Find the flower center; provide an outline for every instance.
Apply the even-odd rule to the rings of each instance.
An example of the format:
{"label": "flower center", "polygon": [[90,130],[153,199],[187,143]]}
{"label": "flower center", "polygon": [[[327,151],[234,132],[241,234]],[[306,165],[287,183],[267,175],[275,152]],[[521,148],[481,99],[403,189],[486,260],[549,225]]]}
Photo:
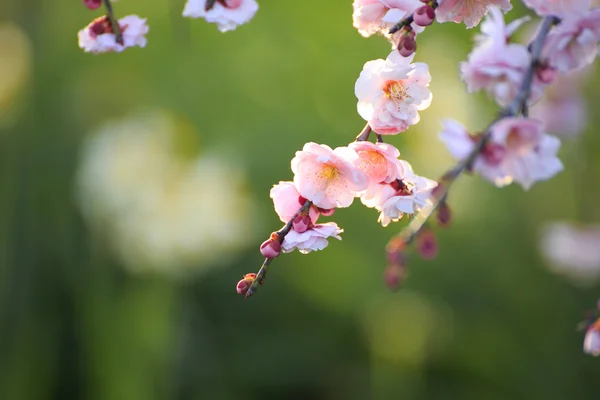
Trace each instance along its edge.
{"label": "flower center", "polygon": [[386,97],[391,100],[399,102],[403,101],[406,97],[406,89],[401,81],[387,81],[383,87],[383,91]]}
{"label": "flower center", "polygon": [[324,164],[320,172],[320,176],[328,182],[334,180],[340,176],[341,176],[341,174],[339,170],[334,166],[330,164]]}
{"label": "flower center", "polygon": [[382,182],[386,179],[388,172],[387,163],[385,157],[381,153],[374,151],[362,150],[364,151],[358,151],[359,159],[357,166],[357,168],[366,173],[373,181],[378,182]]}

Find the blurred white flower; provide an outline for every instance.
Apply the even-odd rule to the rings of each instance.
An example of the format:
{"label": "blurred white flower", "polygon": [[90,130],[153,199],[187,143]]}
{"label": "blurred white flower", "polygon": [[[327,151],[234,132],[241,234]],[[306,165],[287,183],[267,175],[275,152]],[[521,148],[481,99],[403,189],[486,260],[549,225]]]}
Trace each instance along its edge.
{"label": "blurred white flower", "polygon": [[251,234],[252,202],[243,189],[244,179],[238,168],[228,160],[212,155],[202,155],[194,159],[178,157],[175,150],[182,140],[175,121],[166,114],[155,113],[106,124],[90,137],[84,147],[78,175],[78,201],[91,228],[106,235],[112,248],[126,266],[133,270],[155,270],[177,275],[194,272],[221,261],[253,239]]}
{"label": "blurred white flower", "polygon": [[566,222],[556,222],[548,226],[542,236],[540,250],[549,262],[549,266],[555,273],[564,275],[576,283],[591,285],[600,279],[600,226],[591,225],[581,226]]}

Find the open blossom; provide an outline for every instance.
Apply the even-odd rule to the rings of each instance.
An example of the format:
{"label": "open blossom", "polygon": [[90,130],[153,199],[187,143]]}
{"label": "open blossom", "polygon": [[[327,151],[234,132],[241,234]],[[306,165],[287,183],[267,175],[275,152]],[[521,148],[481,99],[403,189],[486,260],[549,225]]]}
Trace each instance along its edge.
{"label": "open blossom", "polygon": [[574,14],[565,16],[560,24],[549,33],[543,50],[542,56],[547,58],[549,64],[562,72],[567,72],[581,68],[592,63],[598,55],[598,42],[600,39],[600,7],[580,14]]}
{"label": "open blossom", "polygon": [[355,150],[359,158],[355,165],[359,169],[365,173],[369,179],[370,185],[380,183],[389,183],[398,179],[398,166],[399,162],[398,158],[400,154],[399,150],[391,144],[383,143],[373,143],[366,141],[353,142],[348,146],[352,149]]}
{"label": "open blossom", "polygon": [[[478,44],[469,55],[467,61],[461,63],[461,77],[465,82],[469,93],[483,89],[491,95],[499,105],[506,106],[513,100],[520,87],[523,77],[531,62],[530,54],[524,45],[513,43],[507,43],[507,39],[524,20],[520,19],[506,26],[501,12],[498,8],[490,7],[490,15],[482,25],[482,35],[477,37]],[[535,76],[531,88],[530,101],[534,102],[542,95],[544,86],[548,83]]]}
{"label": "open blossom", "polygon": [[567,277],[578,283],[592,284],[600,279],[600,226],[590,225],[578,225],[567,222],[554,222],[547,227],[541,236],[540,247],[541,254],[549,261],[549,268],[556,273]]}
{"label": "open blossom", "polygon": [[421,209],[428,203],[431,196],[431,190],[437,186],[437,182],[414,174],[413,170],[410,164],[403,160],[399,160],[397,167],[397,180],[390,183],[382,183],[370,185],[368,189],[361,194],[361,200],[367,207],[374,208],[381,212],[378,221],[385,227],[391,222],[400,220],[404,214],[413,214]]}
{"label": "open blossom", "polygon": [[[555,175],[563,169],[562,164],[556,155],[560,146],[560,140],[543,132],[542,123],[534,119],[513,117],[500,120],[490,127],[490,137],[479,156],[474,160],[473,169],[486,179],[501,187],[516,181],[524,188],[528,189],[537,181],[546,180]],[[470,135],[459,123],[452,121],[445,121],[440,137],[454,156],[459,159],[465,159],[474,149],[478,138]]]}
{"label": "open blossom", "polygon": [[[274,185],[270,192],[270,196],[273,200],[275,210],[282,222],[286,223],[291,220],[304,204],[306,200],[301,197],[293,182],[285,182],[281,181],[278,185]],[[312,223],[316,223],[319,216],[319,212],[315,206],[310,206],[309,213]]]}
{"label": "open blossom", "polygon": [[341,240],[340,234],[344,231],[332,222],[327,222],[329,223],[318,224],[307,230],[301,233],[291,230],[285,237],[282,243],[282,249],[284,253],[288,253],[297,248],[301,253],[306,254],[310,252],[324,249],[328,244],[327,239],[331,237]]}
{"label": "open blossom", "polygon": [[220,31],[223,32],[234,30],[240,25],[244,24],[250,21],[258,10],[258,3],[254,0],[219,0],[215,1],[213,7],[207,11],[206,6],[207,0],[187,0],[182,16],[196,18],[203,18],[210,23],[216,23]]}
{"label": "open blossom", "polygon": [[339,147],[333,150],[328,146],[311,143],[306,143],[302,150],[297,152],[291,163],[291,167],[294,174],[294,184],[301,196],[312,201],[315,206],[324,209],[330,209],[350,206],[356,193],[366,189],[368,182],[367,176],[353,164],[358,161],[358,156],[355,151],[347,147]]}
{"label": "open blossom", "polygon": [[464,21],[465,25],[469,28],[476,26],[487,13],[489,6],[495,5],[502,9],[505,13],[513,8],[509,0],[438,0],[439,5],[436,11],[437,22],[446,22],[451,21],[459,23]]}
{"label": "open blossom", "polygon": [[380,59],[367,62],[364,67],[355,85],[355,93],[358,99],[357,109],[359,114],[368,122],[373,131],[379,134],[395,134],[405,131],[409,126],[417,123],[420,119],[418,112],[427,108],[431,105],[432,96],[429,86],[431,78],[427,64],[418,62],[411,63],[415,54],[408,57],[402,57],[397,51],[393,51],[386,60]]}
{"label": "open blossom", "polygon": [[[415,10],[423,5],[419,0],[355,0],[353,3],[353,26],[358,29],[360,34],[366,37],[370,36],[376,33],[380,33],[387,36],[387,31],[395,24],[415,11]],[[416,32],[420,32],[423,28],[413,23],[411,26]]]}
{"label": "open blossom", "polygon": [[113,32],[110,22],[106,16],[101,17],[96,19],[78,33],[79,45],[85,52],[90,52],[95,54],[109,52],[122,52],[125,48],[137,46],[145,47],[147,40],[145,37],[149,29],[145,20],[135,15],[129,15],[118,20],[123,40],[123,44],[117,43],[115,34]]}
{"label": "open blossom", "polygon": [[523,0],[524,4],[535,11],[539,16],[561,16],[572,13],[583,12],[590,8],[590,0]]}

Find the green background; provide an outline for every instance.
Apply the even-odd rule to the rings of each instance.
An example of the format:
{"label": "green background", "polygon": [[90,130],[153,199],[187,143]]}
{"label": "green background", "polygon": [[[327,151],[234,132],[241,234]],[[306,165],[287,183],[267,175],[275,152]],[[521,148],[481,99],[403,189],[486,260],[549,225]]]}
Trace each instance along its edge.
{"label": "green background", "polygon": [[[235,294],[235,284],[244,273],[256,271],[262,261],[257,245],[281,225],[272,209],[269,191],[273,183],[293,178],[288,164],[296,151],[308,140],[340,147],[351,141],[365,124],[357,114],[353,85],[366,60],[385,58],[391,48],[383,38],[363,39],[352,26],[350,0],[260,1],[260,9],[252,22],[224,35],[203,20],[182,19],[183,1],[122,0],[114,5],[118,17],[134,13],[149,19],[148,46],[95,57],[78,49],[76,33],[102,12],[88,10],[78,1],[4,0],[0,5],[0,23],[13,23],[28,37],[28,71],[7,71],[0,79],[9,81],[22,72],[26,77],[12,98],[0,107],[0,399],[345,399],[597,399],[600,395],[600,360],[582,354],[583,335],[575,327],[600,294],[598,286],[581,288],[549,272],[537,248],[544,222],[559,219],[600,222],[598,203],[600,164],[599,114],[593,112],[600,97],[598,73],[584,86],[591,112],[586,134],[560,150],[566,170],[549,182],[538,183],[528,193],[515,185],[501,190],[476,177],[462,177],[448,199],[455,215],[451,228],[439,232],[440,256],[431,262],[411,257],[409,278],[400,291],[392,293],[383,285],[384,245],[405,223],[379,227],[376,212],[357,203],[331,217],[345,230],[342,242],[332,241],[326,250],[308,255],[296,253],[277,258],[263,288],[249,301]],[[81,144],[101,123],[149,108],[165,110],[192,127],[198,138],[200,152],[223,147],[237,154],[256,205],[256,228],[249,247],[226,265],[185,281],[158,274],[130,274],[107,245],[89,230],[75,200],[75,181]],[[429,27],[419,38],[417,60],[430,64],[434,101],[417,126],[387,141],[397,146],[418,173],[435,179],[453,162],[437,138],[441,119],[452,116],[475,130],[484,128],[497,110],[484,95],[467,96],[458,76],[458,62],[467,58],[475,31],[466,31],[462,25],[446,24]],[[521,6],[508,19],[525,12]]]}

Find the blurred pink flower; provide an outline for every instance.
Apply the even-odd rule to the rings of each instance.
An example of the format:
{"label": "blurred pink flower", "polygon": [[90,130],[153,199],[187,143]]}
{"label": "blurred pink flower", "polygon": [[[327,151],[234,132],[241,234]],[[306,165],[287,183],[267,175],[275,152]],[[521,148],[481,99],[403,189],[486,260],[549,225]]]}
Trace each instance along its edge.
{"label": "blurred pink flower", "polygon": [[405,131],[409,126],[417,123],[420,119],[418,112],[427,108],[431,105],[432,96],[429,86],[431,78],[427,64],[423,63],[411,63],[415,54],[408,57],[402,57],[397,51],[393,51],[386,60],[380,59],[369,61],[365,64],[361,73],[355,85],[355,93],[358,99],[357,109],[362,118],[366,120],[374,131],[379,134],[395,134]]}
{"label": "blurred pink flower", "polygon": [[576,70],[592,63],[598,55],[598,42],[600,38],[600,7],[580,14],[573,14],[565,16],[559,25],[550,32],[547,38],[542,55],[547,58],[549,64],[562,72],[568,72],[572,70]]}
{"label": "blurred pink flower", "polygon": [[367,176],[355,166],[358,156],[355,151],[347,147],[339,147],[333,150],[328,146],[311,143],[306,143],[302,150],[297,152],[291,163],[291,167],[294,174],[294,184],[301,196],[312,201],[314,205],[320,208],[327,209],[350,206],[356,193],[366,189],[368,182]]}
{"label": "blurred pink flower", "polygon": [[149,29],[146,23],[146,19],[142,19],[136,15],[129,15],[118,20],[122,35],[123,40],[123,44],[117,43],[115,34],[112,31],[110,23],[107,17],[101,17],[94,20],[85,28],[78,33],[79,45],[85,52],[90,52],[95,54],[109,52],[122,52],[125,48],[137,46],[144,48],[147,42],[145,37]]}
{"label": "blurred pink flower", "polygon": [[390,183],[398,178],[398,158],[400,154],[399,150],[391,144],[383,143],[374,143],[366,141],[352,142],[349,147],[357,152],[359,159],[355,166],[365,173],[368,177],[370,181],[369,185],[379,183]]}
{"label": "blurred pink flower", "polygon": [[439,23],[451,21],[459,23],[464,21],[467,28],[472,28],[479,23],[488,10],[488,6],[496,5],[506,13],[513,8],[509,0],[438,0],[439,5],[436,11],[436,18]]}
{"label": "blurred pink flower", "polygon": [[535,11],[539,16],[563,16],[571,13],[584,12],[590,8],[590,0],[523,0],[524,4]]}
{"label": "blurred pink flower", "polygon": [[[366,37],[370,36],[376,33],[380,33],[388,37],[387,31],[396,23],[409,15],[423,4],[418,0],[355,0],[353,3],[353,26],[358,29],[360,34]],[[413,28],[418,32],[424,29],[412,23]]]}
{"label": "blurred pink flower", "polygon": [[583,347],[584,353],[589,354],[596,357],[600,355],[600,319],[599,319],[587,329],[586,334],[584,339],[584,343]]}
{"label": "blurred pink flower", "polygon": [[285,237],[282,244],[282,249],[284,253],[288,253],[297,248],[301,253],[306,254],[310,252],[324,249],[328,244],[327,238],[332,237],[341,241],[340,234],[344,231],[332,222],[327,222],[329,223],[318,224],[307,230],[301,233],[291,230]]}
{"label": "blurred pink flower", "polygon": [[216,23],[220,31],[223,32],[234,30],[240,25],[247,23],[253,18],[259,7],[255,0],[230,0],[216,1],[210,10],[206,11],[206,0],[187,0],[183,13],[183,17],[199,18],[203,18],[210,23]]}

